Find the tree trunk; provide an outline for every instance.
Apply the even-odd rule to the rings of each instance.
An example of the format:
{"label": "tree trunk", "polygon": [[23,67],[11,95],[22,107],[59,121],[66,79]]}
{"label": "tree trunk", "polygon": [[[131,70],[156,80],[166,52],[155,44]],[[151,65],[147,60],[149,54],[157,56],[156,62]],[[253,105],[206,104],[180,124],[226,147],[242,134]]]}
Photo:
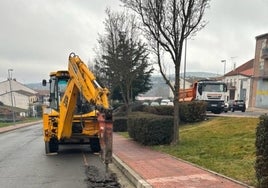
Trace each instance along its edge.
{"label": "tree trunk", "polygon": [[175,87],[174,98],[174,116],[173,133],[173,139],[171,144],[174,145],[178,143],[179,143],[180,136],[179,135],[179,124],[180,120],[179,115],[179,96],[180,78],[180,66],[178,65],[174,67],[176,68],[175,73],[176,71],[175,78],[175,84],[174,89]]}

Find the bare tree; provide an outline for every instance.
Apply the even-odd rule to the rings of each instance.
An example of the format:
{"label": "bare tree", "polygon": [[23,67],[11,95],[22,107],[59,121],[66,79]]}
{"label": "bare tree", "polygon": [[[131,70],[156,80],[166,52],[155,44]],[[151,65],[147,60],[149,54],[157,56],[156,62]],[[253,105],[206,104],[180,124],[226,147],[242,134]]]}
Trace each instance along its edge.
{"label": "bare tree", "polygon": [[[161,74],[173,92],[174,96],[174,130],[172,144],[176,144],[179,140],[179,97],[180,75],[181,60],[184,41],[186,38],[195,34],[207,24],[203,20],[205,9],[209,7],[209,0],[121,0],[125,6],[136,12],[139,16],[144,26],[144,30],[146,33],[149,40],[155,41],[155,45],[153,47],[157,56],[157,60]],[[175,84],[174,87],[163,70],[164,64],[160,59],[160,50],[162,49],[167,52],[170,56],[175,67]]]}

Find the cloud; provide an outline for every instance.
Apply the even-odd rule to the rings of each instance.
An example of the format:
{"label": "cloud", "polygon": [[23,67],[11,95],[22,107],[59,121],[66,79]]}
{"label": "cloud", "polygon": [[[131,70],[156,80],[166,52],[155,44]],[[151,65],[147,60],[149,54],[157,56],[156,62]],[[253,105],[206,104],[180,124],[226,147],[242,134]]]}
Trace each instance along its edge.
{"label": "cloud", "polygon": [[[48,74],[57,68],[67,67],[68,56],[70,52],[75,52],[85,61],[89,60],[89,56],[93,56],[93,48],[97,41],[97,34],[103,30],[103,22],[105,15],[105,9],[109,4],[105,1],[84,1],[80,0],[74,1],[67,1],[61,0],[57,1],[47,0],[28,0],[26,1],[14,0],[0,2],[0,9],[1,13],[0,22],[5,24],[1,28],[0,43],[0,79],[6,79],[5,73],[9,67],[14,69],[14,76],[19,77],[21,81],[30,82],[40,75]],[[37,69],[32,70],[33,66]]]}
{"label": "cloud", "polygon": [[[23,83],[35,82],[48,77],[49,72],[61,69],[66,69],[69,53],[74,52],[80,56],[83,61],[87,62],[94,59],[95,53],[93,49],[97,43],[98,33],[102,33],[104,28],[103,22],[105,18],[105,10],[108,6],[113,10],[120,10],[120,0],[101,0],[95,1],[75,0],[29,0],[25,1],[17,0],[10,0],[6,1],[0,1],[0,9],[1,13],[0,22],[2,23],[0,33],[0,81],[7,79],[7,69],[12,68],[14,77],[19,81]],[[208,22],[207,26],[196,34],[198,35],[188,40],[187,57],[187,71],[204,71],[223,74],[223,65],[220,60],[224,59],[227,60],[226,66],[227,70],[231,70],[234,62],[235,61],[238,66],[253,58],[255,51],[255,37],[268,32],[268,26],[266,24],[268,1],[264,0],[237,0],[233,1],[229,0],[213,0],[209,9],[206,11],[205,18]]]}
{"label": "cloud", "polygon": [[[202,70],[223,74],[223,66],[220,61],[223,59],[227,60],[227,70],[231,71],[234,61],[237,65],[240,65],[253,58],[254,58],[255,48],[255,36],[268,32],[268,28],[264,21],[268,14],[265,7],[268,7],[268,2],[263,0],[240,0],[232,1],[219,0],[215,1],[211,1],[211,7],[207,10],[205,18],[208,22],[207,26],[197,34],[198,35],[189,41],[188,50],[189,51],[188,56],[189,56],[188,69],[195,70]],[[230,58],[235,57],[237,58]]]}

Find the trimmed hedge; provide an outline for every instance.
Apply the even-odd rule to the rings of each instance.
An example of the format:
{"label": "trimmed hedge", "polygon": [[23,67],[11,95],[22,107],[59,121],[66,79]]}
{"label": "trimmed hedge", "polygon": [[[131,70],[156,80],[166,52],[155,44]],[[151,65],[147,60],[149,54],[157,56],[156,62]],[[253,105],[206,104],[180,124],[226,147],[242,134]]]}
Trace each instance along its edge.
{"label": "trimmed hedge", "polygon": [[[196,122],[205,120],[206,116],[206,102],[202,101],[192,101],[190,102],[182,102],[179,104],[180,112],[180,120],[184,122]],[[166,115],[173,116],[174,112],[174,107],[172,106],[144,106],[143,111],[146,112],[158,115]]]}
{"label": "trimmed hedge", "polygon": [[113,131],[116,132],[126,132],[127,130],[127,117],[115,117],[113,121]]}
{"label": "trimmed hedge", "polygon": [[[130,137],[136,141],[144,145],[161,145],[170,144],[172,140],[173,134],[173,125],[174,121],[173,117],[174,111],[174,106],[152,106],[134,105],[132,109],[134,111],[128,115],[128,117],[121,115],[126,113],[124,108],[117,108],[119,109],[114,115],[114,119],[113,128],[114,132],[121,132],[128,131]],[[180,103],[180,120],[186,122],[195,122],[204,120],[206,117],[206,103],[199,101],[188,102]]]}
{"label": "trimmed hedge", "polygon": [[259,188],[268,188],[268,117],[265,113],[265,115],[260,116],[259,120],[260,120],[258,125],[256,129],[256,140],[255,144],[256,148],[256,157],[255,170]]}
{"label": "trimmed hedge", "polygon": [[206,116],[206,102],[202,101],[192,101],[190,102],[183,102],[179,104],[180,106],[180,120],[186,122],[197,122],[205,120]]}
{"label": "trimmed hedge", "polygon": [[155,145],[170,144],[172,140],[173,121],[173,117],[171,116],[160,116],[152,114],[146,113],[132,113],[128,118],[128,130],[129,136],[135,140],[136,141],[144,145]]}
{"label": "trimmed hedge", "polygon": [[144,106],[143,110],[142,111],[158,115],[168,115],[172,116],[174,113],[174,107],[172,106]]}

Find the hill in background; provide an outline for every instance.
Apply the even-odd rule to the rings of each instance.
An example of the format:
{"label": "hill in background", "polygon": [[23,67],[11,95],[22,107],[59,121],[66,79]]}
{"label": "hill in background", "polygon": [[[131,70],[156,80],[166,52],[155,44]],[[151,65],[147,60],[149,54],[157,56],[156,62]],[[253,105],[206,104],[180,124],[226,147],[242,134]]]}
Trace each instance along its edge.
{"label": "hill in background", "polygon": [[[166,98],[170,97],[170,90],[168,86],[164,80],[161,75],[154,75],[151,77],[152,85],[153,83],[152,89],[143,95],[143,96],[150,97],[161,97]],[[185,78],[188,80],[205,79],[219,77],[220,75],[212,73],[204,72],[186,72]],[[34,83],[26,84],[26,86],[34,90],[39,91],[45,90],[49,90],[49,86],[47,85],[46,87],[42,86],[42,85],[41,81],[40,83]],[[173,81],[175,80],[175,76],[174,75],[170,75],[169,78]],[[181,75],[182,79],[184,76],[183,72]]]}

